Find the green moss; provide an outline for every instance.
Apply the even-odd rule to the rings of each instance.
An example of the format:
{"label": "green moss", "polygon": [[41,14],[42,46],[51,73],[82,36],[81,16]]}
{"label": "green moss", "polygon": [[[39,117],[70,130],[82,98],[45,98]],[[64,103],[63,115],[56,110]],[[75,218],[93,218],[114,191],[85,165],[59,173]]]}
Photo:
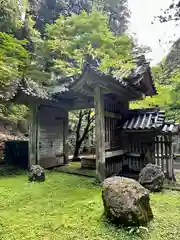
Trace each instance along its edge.
{"label": "green moss", "polygon": [[96,177],[96,170],[87,169],[81,168],[81,163],[79,162],[71,162],[70,164],[62,167],[57,168],[56,171],[67,173],[70,173],[80,175],[92,177]]}
{"label": "green moss", "polygon": [[155,218],[149,227],[149,232],[142,235],[130,235],[127,231],[117,228],[104,220],[102,216],[103,210],[100,187],[94,184],[94,179],[90,179],[57,172],[47,172],[45,183],[28,183],[27,178],[25,174],[0,178],[0,239],[5,240],[14,240],[21,239],[30,240],[34,239],[59,240],[86,240],[131,240],[146,239],[161,240],[180,239],[180,207],[179,209],[180,196],[178,192],[167,191],[163,193],[151,195],[151,203]]}

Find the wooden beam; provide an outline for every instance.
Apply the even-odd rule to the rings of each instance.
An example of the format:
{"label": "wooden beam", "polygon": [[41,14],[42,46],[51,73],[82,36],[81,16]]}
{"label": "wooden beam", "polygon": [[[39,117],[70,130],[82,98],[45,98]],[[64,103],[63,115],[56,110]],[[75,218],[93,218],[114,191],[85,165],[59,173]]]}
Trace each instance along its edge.
{"label": "wooden beam", "polygon": [[128,152],[127,151],[126,156],[135,157],[141,157],[141,153],[138,153]]}
{"label": "wooden beam", "polygon": [[117,81],[117,83],[110,78],[109,77],[109,81],[105,80],[104,77],[98,78],[96,77],[98,76],[94,76],[93,81],[96,85],[98,80],[98,84],[103,86],[103,88],[108,90],[108,92],[115,92],[120,96],[122,94],[128,97],[129,101],[130,100],[128,96],[129,95],[133,96],[132,97],[132,100],[141,99],[142,95],[143,95],[142,92],[137,90],[133,87],[129,85],[128,84],[128,88]]}
{"label": "wooden beam", "polygon": [[31,117],[29,127],[29,134],[28,153],[28,162],[29,168],[32,164],[33,165],[37,164],[37,158],[38,154],[36,153],[40,150],[39,149],[37,145],[38,141],[37,142],[38,132],[38,109],[37,105],[33,106],[31,104],[30,108],[31,112]]}
{"label": "wooden beam", "polygon": [[113,89],[107,86],[105,88],[103,85],[103,94],[106,95],[112,93],[113,93],[120,97],[122,102],[127,101],[129,101],[129,97],[127,93],[128,92],[121,91],[123,90],[119,90],[116,88],[115,90],[113,87]]}
{"label": "wooden beam", "polygon": [[94,104],[83,102],[77,102],[73,104],[72,105],[70,109],[71,110],[77,110],[78,108],[78,110],[82,109],[93,108],[94,106]]}
{"label": "wooden beam", "polygon": [[66,99],[62,98],[62,99],[56,101],[52,101],[47,99],[41,99],[34,96],[26,95],[25,93],[21,92],[16,97],[13,102],[16,102],[18,104],[24,104],[28,106],[39,105],[44,105],[56,107],[67,110],[68,109],[70,109],[73,102],[71,99]]}
{"label": "wooden beam", "polygon": [[94,95],[95,113],[95,121],[96,139],[96,173],[97,177],[100,181],[100,182],[104,181],[105,177],[105,171],[106,173],[105,164],[105,133],[104,114],[104,101],[101,88],[98,86],[97,85],[94,91]]}
{"label": "wooden beam", "polygon": [[111,112],[107,112],[107,110],[104,114],[105,117],[115,118],[120,120],[122,116],[120,115],[122,114],[118,114]]}
{"label": "wooden beam", "polygon": [[118,150],[114,151],[108,151],[105,153],[105,157],[108,158],[115,157],[116,156],[120,156],[124,154],[124,150]]}

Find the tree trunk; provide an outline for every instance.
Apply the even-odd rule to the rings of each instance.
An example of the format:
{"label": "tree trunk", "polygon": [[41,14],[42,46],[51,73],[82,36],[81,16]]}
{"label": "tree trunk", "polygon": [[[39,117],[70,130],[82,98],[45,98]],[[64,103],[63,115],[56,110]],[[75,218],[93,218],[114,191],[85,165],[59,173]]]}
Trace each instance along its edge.
{"label": "tree trunk", "polygon": [[76,144],[74,152],[73,161],[80,161],[79,155],[79,151],[82,143],[81,141],[77,141]]}
{"label": "tree trunk", "polygon": [[[79,120],[77,125],[76,134],[76,141],[75,148],[74,152],[73,161],[80,161],[79,155],[79,151],[82,144],[90,130],[91,123],[92,123],[94,118],[92,117],[91,119],[91,108],[87,113],[85,112],[80,111],[79,114]],[[82,125],[83,117],[84,117],[87,116],[87,123],[85,127],[82,135],[80,137],[80,133]]]}

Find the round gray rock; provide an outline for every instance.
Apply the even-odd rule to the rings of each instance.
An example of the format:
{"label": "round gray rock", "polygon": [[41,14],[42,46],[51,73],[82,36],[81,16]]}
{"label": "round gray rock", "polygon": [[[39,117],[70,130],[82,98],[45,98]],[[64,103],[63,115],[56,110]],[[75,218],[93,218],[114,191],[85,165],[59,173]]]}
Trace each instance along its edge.
{"label": "round gray rock", "polygon": [[45,181],[45,173],[43,168],[39,165],[32,165],[30,168],[29,173],[28,180],[32,182],[33,181],[41,182]]}
{"label": "round gray rock", "polygon": [[106,216],[116,223],[128,226],[136,225],[137,226],[145,225],[153,218],[153,214],[150,206],[149,199],[150,201],[149,195],[149,191],[142,186],[136,181],[131,179],[120,177],[115,176],[115,177],[108,178],[104,181],[103,186],[102,196],[104,207],[104,212]]}
{"label": "round gray rock", "polygon": [[145,168],[142,169],[139,175],[139,183],[146,188],[152,192],[160,192],[163,188],[165,177],[164,173],[162,172],[161,167],[160,167],[156,165],[151,164],[147,164]]}

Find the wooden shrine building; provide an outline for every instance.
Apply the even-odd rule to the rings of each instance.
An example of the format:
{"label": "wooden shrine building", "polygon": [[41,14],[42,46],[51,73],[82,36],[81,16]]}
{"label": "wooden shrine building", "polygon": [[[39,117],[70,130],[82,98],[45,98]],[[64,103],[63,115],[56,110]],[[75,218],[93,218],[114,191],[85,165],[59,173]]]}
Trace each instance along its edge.
{"label": "wooden shrine building", "polygon": [[[175,177],[173,163],[173,147],[174,137],[178,136],[180,131],[179,124],[175,123],[174,121],[166,120],[165,112],[157,108],[148,108],[146,109],[141,109],[129,110],[127,114],[122,117],[117,128],[117,134],[121,140],[121,148],[123,151],[119,168],[120,170],[124,166],[128,166],[130,172],[138,172],[149,163],[158,164],[166,174],[169,179],[175,180]],[[114,170],[111,169],[112,162],[107,162],[107,170],[109,169],[111,175]]]}
{"label": "wooden shrine building", "polygon": [[[151,147],[155,153],[154,137],[157,137],[153,130],[156,125],[159,130],[158,135],[163,136],[162,126],[165,122],[160,112],[156,113],[148,109],[148,114],[137,113],[129,110],[129,102],[143,99],[147,96],[152,96],[156,94],[153,78],[151,74],[151,68],[143,57],[137,63],[136,69],[121,71],[118,77],[102,72],[95,66],[89,63],[85,64],[82,74],[77,77],[68,78],[58,84],[52,89],[39,88],[37,84],[30,80],[14,81],[10,95],[7,90],[5,95],[0,92],[1,101],[15,101],[19,103],[27,104],[31,108],[32,116],[29,133],[29,165],[35,164],[39,164],[45,167],[52,167],[68,163],[68,157],[67,141],[68,133],[68,111],[78,109],[95,108],[96,149],[96,163],[97,177],[101,182],[109,174],[118,173],[122,168],[122,161],[125,161],[129,166],[133,166],[134,156],[131,157],[132,163],[124,154],[128,152],[132,155],[140,154],[139,161],[149,153],[152,153]],[[148,158],[148,162],[154,162],[154,155]],[[139,164],[137,168],[144,167],[143,162]],[[160,119],[162,120],[161,127],[158,128]],[[167,129],[171,130],[172,126],[168,124]],[[144,138],[145,140],[148,133],[148,141],[144,143]],[[159,157],[159,150],[155,152]],[[149,140],[151,146],[147,144]],[[168,171],[172,175],[169,167]],[[152,116],[147,118],[144,116]],[[170,150],[168,154],[172,154]]]}

